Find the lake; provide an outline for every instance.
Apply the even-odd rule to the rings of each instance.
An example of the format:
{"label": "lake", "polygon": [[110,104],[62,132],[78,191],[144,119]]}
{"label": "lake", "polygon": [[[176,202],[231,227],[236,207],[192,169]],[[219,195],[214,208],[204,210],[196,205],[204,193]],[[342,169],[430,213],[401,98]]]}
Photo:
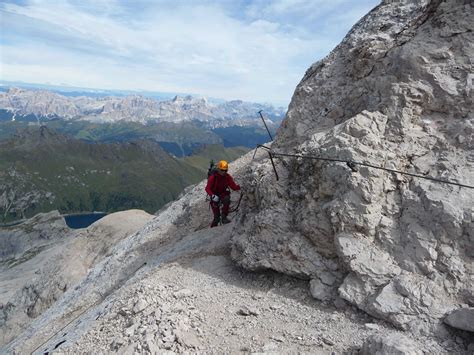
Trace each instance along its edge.
{"label": "lake", "polygon": [[85,228],[89,226],[96,221],[107,215],[106,213],[99,212],[97,213],[89,213],[79,214],[65,215],[64,218],[66,223],[69,227],[74,229]]}

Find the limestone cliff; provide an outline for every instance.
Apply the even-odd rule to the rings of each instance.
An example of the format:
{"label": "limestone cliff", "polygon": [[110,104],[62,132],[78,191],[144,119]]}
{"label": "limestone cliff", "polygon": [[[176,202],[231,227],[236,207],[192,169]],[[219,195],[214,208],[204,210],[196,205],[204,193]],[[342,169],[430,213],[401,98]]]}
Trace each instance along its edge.
{"label": "limestone cliff", "polygon": [[[372,315],[389,321],[399,328],[422,332],[445,332],[438,322],[446,313],[462,305],[473,304],[474,190],[364,167],[354,172],[345,164],[306,159],[275,156],[280,181],[276,181],[270,164],[249,167],[243,179],[249,181],[250,197],[244,201],[240,218],[233,232],[233,258],[248,269],[271,269],[311,280],[311,291],[314,297],[326,301],[344,299]],[[299,154],[358,161],[408,172],[474,185],[474,125],[472,83],[472,60],[474,56],[473,9],[470,1],[417,0],[413,1],[385,1],[362,19],[330,55],[310,67],[296,89],[286,117],[272,146],[274,152]]]}

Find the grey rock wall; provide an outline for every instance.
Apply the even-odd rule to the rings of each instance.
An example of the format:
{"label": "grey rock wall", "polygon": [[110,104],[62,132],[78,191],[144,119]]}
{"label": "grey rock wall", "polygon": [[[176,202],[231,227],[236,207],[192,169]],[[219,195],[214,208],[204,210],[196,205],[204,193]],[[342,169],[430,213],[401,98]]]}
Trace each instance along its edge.
{"label": "grey rock wall", "polygon": [[[327,302],[338,299],[337,295],[372,315],[414,332],[444,334],[440,319],[461,305],[473,303],[474,207],[474,190],[359,166],[355,173],[346,164],[299,158],[275,156],[276,164],[280,180],[276,180],[270,163],[248,167],[244,179],[248,181],[247,196],[242,205],[242,212],[233,233],[233,257],[242,266],[252,270],[271,269],[310,280],[312,296]],[[272,146],[273,151],[357,161],[474,186],[474,122],[472,85],[474,76],[472,62],[474,56],[473,7],[470,2],[449,0],[445,1],[385,1],[362,19],[330,55],[310,67],[296,89],[286,117]]]}

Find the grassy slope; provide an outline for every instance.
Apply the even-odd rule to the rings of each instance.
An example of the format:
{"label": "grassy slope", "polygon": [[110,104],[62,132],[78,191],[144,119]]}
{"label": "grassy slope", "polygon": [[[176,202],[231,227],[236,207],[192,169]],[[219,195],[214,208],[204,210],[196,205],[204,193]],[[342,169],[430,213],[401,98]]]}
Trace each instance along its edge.
{"label": "grassy slope", "polygon": [[219,142],[219,138],[211,132],[203,130],[190,123],[175,124],[166,122],[147,125],[131,122],[103,123],[96,123],[85,121],[68,121],[57,120],[47,123],[48,127],[73,136],[79,139],[84,139],[97,142],[120,142],[146,138],[151,138],[158,141],[167,141],[187,143],[212,141],[213,142]]}
{"label": "grassy slope", "polygon": [[241,147],[223,148],[222,145],[206,145],[198,150],[191,156],[183,158],[181,159],[189,165],[194,167],[202,171],[204,175],[202,176],[206,176],[209,165],[210,160],[212,160],[216,163],[220,160],[226,160],[230,162],[238,158],[249,151],[249,148]]}
{"label": "grassy slope", "polygon": [[[223,143],[225,147],[243,146],[252,148],[259,144],[269,142],[269,136],[265,129],[260,127],[244,127],[234,126],[210,130],[197,123],[189,122],[176,123],[164,122],[145,125],[133,122],[97,123],[86,121],[68,121],[56,119],[45,123],[50,128],[79,139],[94,142],[125,142],[140,139],[150,139],[164,143],[165,150],[177,156],[187,155],[198,146],[202,144],[218,144]],[[14,122],[2,120],[0,116],[0,141],[10,138],[17,129],[25,128],[34,122]],[[274,136],[276,131],[272,126],[271,131]]]}
{"label": "grassy slope", "polygon": [[177,197],[184,187],[202,180],[202,171],[168,155],[156,143],[146,142],[119,144],[91,144],[54,134],[43,137],[36,131],[26,138],[17,137],[0,145],[0,170],[5,173],[0,174],[0,186],[17,189],[17,198],[25,195],[32,191],[51,192],[56,197],[52,200],[42,198],[26,210],[28,215],[57,208],[63,212],[88,211],[96,210],[113,211],[131,208],[142,208],[152,213],[169,201]]}
{"label": "grassy slope", "polygon": [[[271,140],[267,132],[264,128],[260,127],[247,127],[231,126],[229,127],[221,128],[217,128],[213,129],[213,133],[217,134],[221,138],[223,142],[225,147],[244,146],[254,148],[258,144],[263,144],[268,142]],[[272,136],[276,136],[276,127],[270,127],[270,129]]]}

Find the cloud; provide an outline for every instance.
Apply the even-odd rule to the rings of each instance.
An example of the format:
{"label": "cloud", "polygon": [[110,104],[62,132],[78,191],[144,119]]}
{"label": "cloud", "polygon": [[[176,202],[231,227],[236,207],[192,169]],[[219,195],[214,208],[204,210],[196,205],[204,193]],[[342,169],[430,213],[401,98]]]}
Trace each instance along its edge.
{"label": "cloud", "polygon": [[[5,79],[38,82],[67,83],[72,85],[102,88],[138,89],[194,93],[230,99],[234,98],[287,104],[296,85],[309,65],[326,55],[343,37],[359,13],[363,14],[379,1],[373,0],[360,1],[356,3],[345,0],[318,0],[238,1],[204,1],[200,2],[93,0],[33,0],[18,2],[5,2],[0,5],[2,38],[0,42],[2,75]],[[336,30],[330,18],[336,19],[345,32],[332,35]]]}

